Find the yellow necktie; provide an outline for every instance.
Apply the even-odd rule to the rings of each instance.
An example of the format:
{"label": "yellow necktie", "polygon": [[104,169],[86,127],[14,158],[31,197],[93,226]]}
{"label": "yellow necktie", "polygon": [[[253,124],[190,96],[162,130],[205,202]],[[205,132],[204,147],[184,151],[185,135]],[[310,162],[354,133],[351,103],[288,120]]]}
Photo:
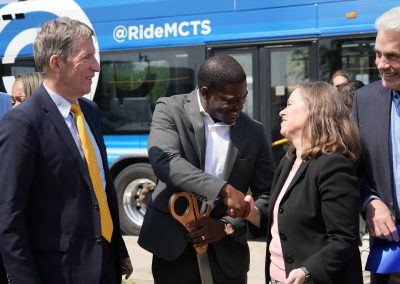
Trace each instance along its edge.
{"label": "yellow necktie", "polygon": [[102,235],[107,241],[111,242],[111,239],[113,231],[113,224],[108,205],[107,199],[102,182],[101,178],[97,159],[93,144],[89,135],[86,129],[83,115],[79,106],[74,102],[71,107],[71,111],[75,114],[75,118],[82,148],[85,156],[90,177],[94,190],[99,206],[101,223],[101,227]]}

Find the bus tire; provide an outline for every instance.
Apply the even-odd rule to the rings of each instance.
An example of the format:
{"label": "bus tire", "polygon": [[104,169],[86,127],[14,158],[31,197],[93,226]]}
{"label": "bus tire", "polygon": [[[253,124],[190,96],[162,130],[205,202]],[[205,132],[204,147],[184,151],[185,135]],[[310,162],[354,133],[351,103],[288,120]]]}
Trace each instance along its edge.
{"label": "bus tire", "polygon": [[137,235],[139,234],[146,208],[146,207],[139,199],[140,194],[147,185],[156,183],[156,178],[150,164],[144,163],[138,163],[129,166],[120,172],[116,177],[114,182],[116,187],[119,209],[120,227],[123,234],[130,235]]}

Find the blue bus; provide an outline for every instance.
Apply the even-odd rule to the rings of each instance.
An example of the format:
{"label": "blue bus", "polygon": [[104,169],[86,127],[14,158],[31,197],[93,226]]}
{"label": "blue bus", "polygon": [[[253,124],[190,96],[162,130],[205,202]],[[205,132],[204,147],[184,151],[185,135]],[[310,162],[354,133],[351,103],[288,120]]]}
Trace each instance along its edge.
{"label": "blue bus", "polygon": [[[400,4],[400,0],[289,0],[271,1],[249,0],[200,1],[180,0],[75,0],[37,0],[33,1],[8,1],[0,5],[0,76],[0,91],[10,92],[15,75],[35,70],[32,54],[32,43],[38,29],[43,22],[56,17],[66,16],[83,21],[93,28],[97,36],[98,59],[101,65],[101,71],[93,82],[92,94],[86,95],[97,103],[101,110],[110,169],[114,178],[120,205],[121,228],[125,234],[138,234],[146,207],[146,185],[151,181],[156,181],[147,157],[146,145],[155,103],[159,97],[191,92],[196,86],[196,75],[199,67],[205,59],[215,54],[226,53],[235,57],[246,70],[249,94],[244,109],[250,116],[262,122],[271,141],[280,140],[278,112],[284,107],[288,96],[297,83],[309,78],[327,81],[336,70],[341,69],[351,78],[368,83],[380,78],[375,66],[374,40],[375,36],[374,21],[383,12]],[[274,147],[274,155],[277,161],[283,155],[285,145]]]}

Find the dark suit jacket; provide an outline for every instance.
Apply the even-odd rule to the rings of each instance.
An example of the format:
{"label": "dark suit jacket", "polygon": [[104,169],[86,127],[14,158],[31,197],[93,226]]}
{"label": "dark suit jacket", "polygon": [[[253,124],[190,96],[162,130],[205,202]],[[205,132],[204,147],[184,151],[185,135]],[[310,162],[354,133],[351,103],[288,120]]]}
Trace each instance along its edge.
{"label": "dark suit jacket", "polygon": [[[101,235],[99,211],[86,165],[62,116],[42,85],[35,94],[25,102],[11,111],[4,117],[0,127],[0,236],[1,252],[6,270],[13,283],[99,283],[102,260],[102,245],[99,239]],[[104,142],[102,136],[99,111],[94,102],[81,98],[79,103],[99,147],[101,153],[107,186],[106,191],[109,205],[114,224],[114,232],[111,245],[113,252],[118,281],[121,281],[120,268],[120,259],[128,256],[119,228],[117,201],[113,182],[108,169]]]}
{"label": "dark suit jacket", "polygon": [[139,245],[161,258],[168,260],[173,260],[180,256],[188,244],[184,227],[173,218],[168,211],[168,202],[172,194],[179,191],[186,191],[211,205],[216,202],[211,214],[213,218],[226,218],[235,226],[235,237],[229,236],[212,245],[223,271],[232,277],[244,275],[249,269],[249,251],[246,239],[246,222],[224,216],[226,208],[221,200],[217,200],[217,195],[224,184],[228,182],[245,194],[250,188],[255,198],[260,205],[267,202],[274,168],[270,145],[266,138],[262,125],[242,113],[230,131],[230,142],[224,170],[224,178],[218,178],[204,172],[205,154],[205,138],[204,123],[199,108],[197,97],[197,91],[188,94],[159,99],[154,113],[148,146],[150,160],[154,171],[159,180],[150,205],[146,212],[139,239]]}
{"label": "dark suit jacket", "polygon": [[393,209],[393,200],[392,167],[390,153],[390,133],[391,105],[392,101],[391,90],[384,88],[381,81],[377,81],[366,86],[356,91],[353,102],[352,116],[358,125],[363,149],[361,158],[359,174],[362,197],[363,203],[368,196],[372,194],[377,196],[383,200],[389,208]]}
{"label": "dark suit jacket", "polygon": [[[357,181],[355,171],[350,160],[339,154],[321,156],[308,162],[302,163],[292,180],[279,206],[278,225],[287,276],[293,269],[305,266],[309,271],[315,284],[362,284],[362,271],[360,255],[358,247],[358,205],[359,193],[357,189]],[[278,196],[295,160],[295,155],[284,156],[277,168],[273,181],[269,207],[261,210],[261,220],[262,230],[267,232],[266,274],[267,284],[270,278],[269,273],[270,260],[269,245],[272,238],[271,232],[273,209]]]}

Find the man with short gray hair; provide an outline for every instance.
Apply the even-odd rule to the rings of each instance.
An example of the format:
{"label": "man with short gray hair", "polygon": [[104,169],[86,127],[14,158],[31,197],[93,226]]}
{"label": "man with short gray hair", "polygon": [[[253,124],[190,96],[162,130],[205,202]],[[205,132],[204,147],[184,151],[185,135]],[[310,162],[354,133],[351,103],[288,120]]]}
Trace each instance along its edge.
{"label": "man with short gray hair", "polygon": [[31,98],[7,114],[0,125],[0,183],[2,187],[0,194],[0,249],[9,283],[96,283],[112,284],[121,283],[122,274],[130,275],[133,269],[119,227],[117,200],[112,178],[108,169],[106,152],[101,130],[100,113],[94,102],[88,100],[82,97],[91,91],[92,79],[100,69],[93,40],[94,31],[84,23],[64,17],[49,21],[42,26],[34,43],[34,54],[37,68],[43,75],[43,83]]}
{"label": "man with short gray hair", "polygon": [[[376,38],[375,48],[376,56],[375,62],[381,76],[382,80],[370,84],[356,91],[353,103],[353,118],[358,123],[363,149],[360,166],[360,183],[363,209],[366,215],[366,221],[370,235],[376,240],[382,239],[399,243],[399,233],[396,228],[400,223],[400,212],[399,208],[400,200],[400,6],[388,11],[378,18],[375,24],[378,32]],[[387,274],[373,274],[371,278],[373,284],[381,284],[392,283],[390,278],[395,275]],[[399,275],[400,269],[395,274]]]}

